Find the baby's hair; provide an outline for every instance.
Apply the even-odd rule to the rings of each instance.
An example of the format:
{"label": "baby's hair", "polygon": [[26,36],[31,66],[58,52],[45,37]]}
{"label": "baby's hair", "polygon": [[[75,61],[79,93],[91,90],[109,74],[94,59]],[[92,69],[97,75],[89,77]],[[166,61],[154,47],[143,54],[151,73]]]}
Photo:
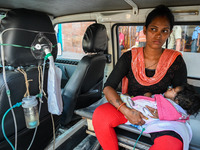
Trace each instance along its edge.
{"label": "baby's hair", "polygon": [[176,99],[178,100],[178,104],[185,110],[186,110],[189,115],[194,115],[198,113],[200,109],[200,94],[199,94],[195,91],[194,86],[193,86],[189,84],[185,84],[181,86],[182,88],[182,90],[178,92],[175,98]]}

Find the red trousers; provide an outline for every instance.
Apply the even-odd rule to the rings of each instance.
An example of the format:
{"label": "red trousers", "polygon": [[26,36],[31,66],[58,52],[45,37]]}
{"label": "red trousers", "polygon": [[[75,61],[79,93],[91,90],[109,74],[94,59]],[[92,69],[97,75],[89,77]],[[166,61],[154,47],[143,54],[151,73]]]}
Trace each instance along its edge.
{"label": "red trousers", "polygon": [[[117,136],[115,132],[114,127],[119,126],[117,125],[123,124],[127,122],[127,120],[121,112],[117,110],[114,106],[109,103],[106,103],[96,108],[96,109],[94,112],[92,121],[93,123],[95,133],[98,140],[100,144],[104,150],[118,150],[118,143]],[[183,142],[178,139],[174,137],[168,135],[164,135],[159,137],[154,140],[154,144],[151,146],[150,150],[183,150]]]}

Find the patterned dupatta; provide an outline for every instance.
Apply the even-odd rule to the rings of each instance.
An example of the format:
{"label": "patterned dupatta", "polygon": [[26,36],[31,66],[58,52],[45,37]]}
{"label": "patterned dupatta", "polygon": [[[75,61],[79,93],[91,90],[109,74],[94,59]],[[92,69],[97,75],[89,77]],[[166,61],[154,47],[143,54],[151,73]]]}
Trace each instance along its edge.
{"label": "patterned dupatta", "polygon": [[[144,86],[148,86],[153,85],[159,82],[166,74],[168,70],[173,63],[177,57],[179,55],[183,55],[179,52],[174,50],[169,49],[165,49],[162,54],[159,60],[155,73],[153,77],[147,77],[145,73],[145,67],[144,60],[143,47],[139,47],[141,48],[134,48],[131,50],[132,56],[131,65],[132,71],[138,83]],[[122,94],[124,94],[128,92],[128,78],[124,77],[122,80]]]}

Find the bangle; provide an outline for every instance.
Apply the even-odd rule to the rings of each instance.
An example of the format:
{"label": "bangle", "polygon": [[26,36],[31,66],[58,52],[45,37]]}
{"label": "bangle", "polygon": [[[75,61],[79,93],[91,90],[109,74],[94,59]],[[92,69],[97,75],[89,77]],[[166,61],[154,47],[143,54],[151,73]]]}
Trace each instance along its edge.
{"label": "bangle", "polygon": [[124,103],[121,103],[119,107],[117,108],[118,112],[120,108],[125,104],[127,103],[122,102]]}

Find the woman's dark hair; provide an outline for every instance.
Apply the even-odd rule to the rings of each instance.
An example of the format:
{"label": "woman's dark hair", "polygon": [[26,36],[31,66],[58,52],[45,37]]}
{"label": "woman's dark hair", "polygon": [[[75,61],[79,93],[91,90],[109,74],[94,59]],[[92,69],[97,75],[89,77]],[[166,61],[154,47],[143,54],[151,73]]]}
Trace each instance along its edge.
{"label": "woman's dark hair", "polygon": [[178,92],[175,98],[176,99],[177,99],[180,106],[185,110],[186,110],[189,115],[194,115],[198,113],[200,109],[200,94],[199,94],[195,91],[194,86],[188,84],[184,84],[182,87],[181,85],[182,89],[182,90]]}
{"label": "woman's dark hair", "polygon": [[148,27],[148,25],[157,17],[161,17],[159,16],[163,17],[166,17],[168,20],[170,24],[170,29],[171,31],[174,25],[174,16],[169,8],[164,5],[158,5],[155,9],[150,12],[147,17],[146,20],[145,25],[147,29]]}

